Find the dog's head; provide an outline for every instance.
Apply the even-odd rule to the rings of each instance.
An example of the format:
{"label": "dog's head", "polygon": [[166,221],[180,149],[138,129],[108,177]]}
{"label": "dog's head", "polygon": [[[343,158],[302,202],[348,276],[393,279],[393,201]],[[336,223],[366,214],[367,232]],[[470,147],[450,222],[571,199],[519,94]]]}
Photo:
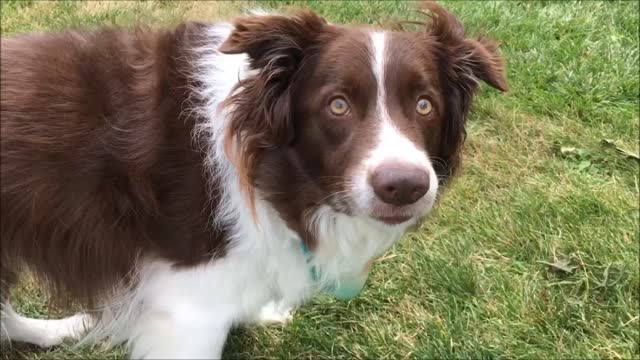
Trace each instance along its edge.
{"label": "dog's head", "polygon": [[431,18],[422,31],[414,32],[331,25],[311,11],[302,11],[292,16],[267,15],[238,18],[234,24],[235,28],[219,49],[223,53],[246,53],[255,74],[241,81],[237,91],[229,100],[233,107],[228,141],[240,146],[241,168],[249,190],[258,189],[258,193],[272,204],[293,229],[303,233],[308,216],[321,207],[351,216],[370,219],[384,226],[408,226],[416,223],[431,210],[442,182],[452,175],[460,163],[460,151],[465,135],[464,126],[474,91],[481,80],[502,91],[507,90],[502,60],[497,53],[497,46],[489,40],[466,38],[460,22],[442,7],[428,2]]}

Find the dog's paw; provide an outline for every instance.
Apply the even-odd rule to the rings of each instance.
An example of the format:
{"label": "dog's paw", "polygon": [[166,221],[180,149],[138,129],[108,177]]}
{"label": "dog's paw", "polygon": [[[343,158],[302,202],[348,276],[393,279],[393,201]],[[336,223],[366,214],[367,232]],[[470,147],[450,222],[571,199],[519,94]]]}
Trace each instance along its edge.
{"label": "dog's paw", "polygon": [[293,317],[293,308],[285,305],[281,302],[272,301],[263,306],[258,316],[257,321],[259,324],[267,326],[272,325],[283,325],[292,321]]}

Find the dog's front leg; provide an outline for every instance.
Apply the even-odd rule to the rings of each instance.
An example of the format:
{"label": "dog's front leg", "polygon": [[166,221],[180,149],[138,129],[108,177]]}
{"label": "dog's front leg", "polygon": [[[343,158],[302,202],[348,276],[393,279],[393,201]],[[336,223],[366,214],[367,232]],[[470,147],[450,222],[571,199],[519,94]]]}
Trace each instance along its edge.
{"label": "dog's front leg", "polygon": [[205,312],[199,313],[194,313],[193,308],[186,312],[176,309],[171,311],[149,311],[140,319],[133,337],[129,342],[132,359],[220,359],[227,336],[232,324],[220,313]]}

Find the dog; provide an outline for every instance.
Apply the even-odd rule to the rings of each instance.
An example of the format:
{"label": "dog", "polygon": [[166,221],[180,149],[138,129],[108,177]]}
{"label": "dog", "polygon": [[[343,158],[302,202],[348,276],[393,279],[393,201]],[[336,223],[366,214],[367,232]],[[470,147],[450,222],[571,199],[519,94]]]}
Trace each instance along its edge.
{"label": "dog", "polygon": [[[332,24],[308,9],[288,14],[247,14],[225,23],[186,22],[170,30],[101,28],[96,30],[22,34],[1,40],[1,263],[2,339],[36,344],[48,348],[66,340],[126,342],[132,358],[220,358],[228,332],[234,325],[259,321],[288,321],[291,310],[322,290],[344,300],[356,296],[365,284],[371,263],[424,219],[460,166],[466,119],[480,81],[504,92],[507,88],[503,59],[492,39],[467,37],[459,20],[439,4],[425,3],[426,20],[419,31]],[[24,271],[32,273],[50,290],[52,298],[79,304],[85,311],[67,318],[54,320],[30,319],[16,313],[10,306],[9,291]]]}

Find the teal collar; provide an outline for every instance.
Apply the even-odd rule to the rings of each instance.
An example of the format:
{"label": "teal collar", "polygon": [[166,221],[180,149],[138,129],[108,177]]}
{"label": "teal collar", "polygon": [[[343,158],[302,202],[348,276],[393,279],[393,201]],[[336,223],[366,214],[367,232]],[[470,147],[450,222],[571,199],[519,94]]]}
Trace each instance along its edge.
{"label": "teal collar", "polygon": [[[332,294],[336,298],[340,300],[349,300],[355,297],[360,293],[366,282],[366,278],[354,282],[348,281],[338,285],[334,284],[327,284],[322,287],[323,290]],[[309,266],[310,276],[314,283],[318,283],[320,279],[319,273],[315,265],[312,264],[312,256],[308,248],[304,242],[300,241],[302,252]]]}
{"label": "teal collar", "polygon": [[306,261],[309,266],[310,272],[311,277],[314,282],[318,282],[319,278],[316,268],[311,262],[311,255],[309,250],[305,243],[302,241],[300,241],[301,249],[305,258]]}

